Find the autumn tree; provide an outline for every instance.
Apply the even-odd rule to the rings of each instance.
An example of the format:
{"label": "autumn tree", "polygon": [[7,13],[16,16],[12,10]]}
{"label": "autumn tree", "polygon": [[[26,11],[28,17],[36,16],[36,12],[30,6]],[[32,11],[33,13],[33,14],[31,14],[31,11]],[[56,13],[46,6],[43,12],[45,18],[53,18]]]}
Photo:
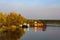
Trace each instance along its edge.
{"label": "autumn tree", "polygon": [[19,14],[12,12],[11,11],[9,15],[8,13],[7,20],[7,24],[10,25],[18,25],[24,22],[25,22],[26,19]]}
{"label": "autumn tree", "polygon": [[0,12],[0,26],[3,27],[1,26],[6,25],[6,15],[2,12]]}

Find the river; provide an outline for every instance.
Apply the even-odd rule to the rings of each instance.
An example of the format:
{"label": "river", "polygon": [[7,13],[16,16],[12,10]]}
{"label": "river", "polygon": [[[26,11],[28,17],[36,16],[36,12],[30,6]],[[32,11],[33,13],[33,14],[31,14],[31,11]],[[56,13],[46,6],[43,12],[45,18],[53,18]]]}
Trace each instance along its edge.
{"label": "river", "polygon": [[20,28],[20,29],[13,32],[9,32],[9,30],[6,34],[6,32],[0,33],[0,40],[60,40],[60,24],[49,24],[46,26],[42,27],[38,27],[26,28]]}
{"label": "river", "polygon": [[[60,40],[60,25],[56,24],[51,24],[53,25],[49,24],[51,25],[47,25],[44,32],[42,29],[43,28],[37,28],[37,26],[34,30],[34,28],[30,28],[29,30],[27,29],[25,33],[21,38],[20,40]],[[56,25],[57,25],[57,26],[56,27]]]}

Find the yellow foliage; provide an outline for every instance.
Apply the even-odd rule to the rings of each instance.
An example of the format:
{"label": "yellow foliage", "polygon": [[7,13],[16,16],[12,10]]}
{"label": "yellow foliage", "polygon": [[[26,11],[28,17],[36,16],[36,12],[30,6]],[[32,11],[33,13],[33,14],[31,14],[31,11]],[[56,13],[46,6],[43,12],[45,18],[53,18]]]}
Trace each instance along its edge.
{"label": "yellow foliage", "polygon": [[11,26],[11,31],[15,31],[16,30],[16,26],[12,25],[14,26]]}

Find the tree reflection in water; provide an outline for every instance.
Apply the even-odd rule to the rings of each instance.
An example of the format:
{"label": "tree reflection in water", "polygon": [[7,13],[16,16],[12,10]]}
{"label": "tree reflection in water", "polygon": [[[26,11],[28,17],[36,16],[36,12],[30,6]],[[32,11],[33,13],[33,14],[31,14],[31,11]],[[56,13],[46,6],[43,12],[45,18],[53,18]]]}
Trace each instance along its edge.
{"label": "tree reflection in water", "polygon": [[20,39],[23,34],[25,33],[23,29],[21,29],[21,28],[13,32],[11,31],[4,32],[0,33],[0,40],[16,40]]}
{"label": "tree reflection in water", "polygon": [[[27,29],[29,32],[29,28],[19,28],[14,31],[11,31],[9,30],[5,32],[0,33],[0,40],[17,40],[21,38]],[[33,27],[35,33],[36,32],[37,32],[38,29],[44,31],[46,31],[46,26],[38,27],[40,26],[36,27]]]}

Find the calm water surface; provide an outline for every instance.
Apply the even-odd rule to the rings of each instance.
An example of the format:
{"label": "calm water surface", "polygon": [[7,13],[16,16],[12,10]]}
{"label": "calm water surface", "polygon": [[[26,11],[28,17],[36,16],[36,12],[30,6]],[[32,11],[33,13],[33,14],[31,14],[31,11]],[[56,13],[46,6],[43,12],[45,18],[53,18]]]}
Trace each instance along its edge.
{"label": "calm water surface", "polygon": [[42,31],[42,28],[36,28],[38,27],[34,28],[31,28],[28,30],[29,29],[25,30],[26,31],[25,34],[21,37],[22,38],[18,40],[60,40],[60,26],[58,24],[57,27],[54,23],[53,25],[47,25],[45,31]]}
{"label": "calm water surface", "polygon": [[60,40],[60,24],[47,24],[47,26],[41,27],[28,28],[26,29],[27,28],[22,29],[24,28],[20,28],[20,29],[13,32],[9,31],[6,33],[7,32],[0,33],[0,40]]}

